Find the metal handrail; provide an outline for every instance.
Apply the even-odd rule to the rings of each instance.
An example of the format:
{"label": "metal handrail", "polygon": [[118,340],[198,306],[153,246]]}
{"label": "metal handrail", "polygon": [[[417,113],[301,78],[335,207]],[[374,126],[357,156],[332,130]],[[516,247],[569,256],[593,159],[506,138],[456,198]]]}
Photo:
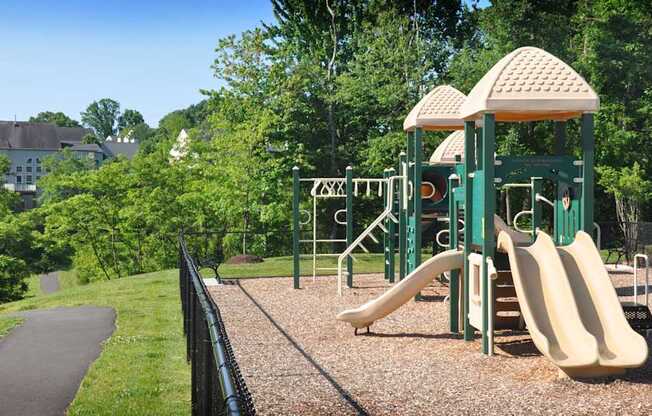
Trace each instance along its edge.
{"label": "metal handrail", "polygon": [[648,306],[648,297],[649,275],[649,259],[647,255],[638,253],[634,257],[634,286],[633,284],[634,292],[634,303],[638,303],[638,260],[639,258],[644,260],[645,268],[645,306]]}
{"label": "metal handrail", "polygon": [[338,295],[342,296],[342,264],[345,258],[350,255],[353,250],[359,246],[364,239],[370,235],[373,230],[384,220],[388,217],[397,224],[398,220],[393,214],[394,188],[395,180],[404,179],[404,176],[393,176],[387,178],[388,190],[386,197],[387,199],[385,206],[385,210],[370,224],[367,227],[340,255],[338,258],[338,264],[337,268],[338,274]]}

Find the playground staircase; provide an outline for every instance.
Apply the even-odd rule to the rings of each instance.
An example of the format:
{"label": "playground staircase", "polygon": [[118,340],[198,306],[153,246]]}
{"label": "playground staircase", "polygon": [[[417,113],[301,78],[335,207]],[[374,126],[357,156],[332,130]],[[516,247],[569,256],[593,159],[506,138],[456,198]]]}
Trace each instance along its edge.
{"label": "playground staircase", "polygon": [[494,323],[495,329],[517,329],[522,326],[523,321],[521,315],[520,306],[517,297],[512,276],[511,271],[507,270],[498,271],[498,276],[495,282],[494,292],[496,299],[494,307]]}

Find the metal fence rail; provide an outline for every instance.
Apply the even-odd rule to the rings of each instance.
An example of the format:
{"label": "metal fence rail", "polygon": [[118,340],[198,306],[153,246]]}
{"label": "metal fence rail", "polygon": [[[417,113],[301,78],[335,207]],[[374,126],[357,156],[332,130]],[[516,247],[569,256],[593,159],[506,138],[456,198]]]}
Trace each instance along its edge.
{"label": "metal fence rail", "polygon": [[252,397],[248,390],[237,363],[227,335],[219,309],[210,295],[199,273],[195,262],[187,249],[183,236],[179,240],[179,277],[180,291],[183,314],[183,326],[187,342],[187,360],[191,365],[192,415],[241,415],[246,416],[255,415],[255,409]]}

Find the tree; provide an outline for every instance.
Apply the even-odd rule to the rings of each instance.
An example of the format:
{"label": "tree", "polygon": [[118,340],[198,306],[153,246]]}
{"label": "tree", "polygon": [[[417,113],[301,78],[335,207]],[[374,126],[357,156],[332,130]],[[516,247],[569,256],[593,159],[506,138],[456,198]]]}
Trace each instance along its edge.
{"label": "tree", "polygon": [[27,286],[25,279],[30,275],[28,268],[23,260],[14,258],[0,253],[0,303],[3,303],[21,299],[23,295],[27,290]]}
{"label": "tree", "polygon": [[82,138],[81,142],[84,144],[98,144],[100,143],[100,139],[98,139],[98,137],[91,133],[86,133]]}
{"label": "tree", "polygon": [[141,113],[136,110],[129,109],[125,109],[125,111],[118,118],[118,130],[121,131],[127,129],[131,129],[135,127],[140,124],[144,124],[144,119]]}
{"label": "tree", "polygon": [[79,122],[69,117],[62,112],[54,112],[46,111],[39,113],[35,116],[30,117],[29,122],[33,122],[50,123],[54,124],[60,127],[81,127]]}
{"label": "tree", "polygon": [[647,176],[637,161],[631,167],[615,168],[608,166],[597,167],[597,170],[600,176],[598,183],[605,188],[607,192],[613,195],[615,201],[616,213],[620,227],[625,237],[625,248],[629,259],[636,248],[635,243],[638,239],[638,222],[640,221],[641,205],[649,200],[652,195],[652,181],[648,180]]}
{"label": "tree", "polygon": [[[5,189],[3,186],[0,190],[0,222],[11,213],[16,211],[20,202],[20,197],[18,193]],[[6,156],[0,153],[0,178],[3,178],[9,171],[11,164],[10,159]]]}
{"label": "tree", "polygon": [[90,104],[85,111],[81,113],[81,121],[87,126],[93,129],[97,136],[103,138],[103,139],[115,133],[119,116],[120,116],[120,104],[116,101],[108,98],[104,98]]}

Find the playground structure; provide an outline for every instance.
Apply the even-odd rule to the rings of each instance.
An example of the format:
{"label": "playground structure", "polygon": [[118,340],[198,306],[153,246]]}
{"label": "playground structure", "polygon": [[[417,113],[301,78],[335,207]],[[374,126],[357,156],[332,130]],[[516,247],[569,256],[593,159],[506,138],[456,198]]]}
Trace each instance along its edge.
{"label": "playground structure", "polygon": [[[399,216],[406,215],[405,239],[399,229],[399,246],[405,244],[406,277],[380,297],[357,308],[340,313],[337,319],[351,323],[356,328],[367,327],[407,302],[440,273],[450,271],[449,300],[450,332],[463,332],[465,341],[472,341],[475,330],[481,333],[483,354],[492,354],[496,329],[515,329],[526,325],[537,348],[553,363],[571,377],[590,377],[622,373],[625,369],[641,366],[648,357],[647,343],[629,325],[593,240],[594,174],[593,114],[599,109],[599,98],[584,79],[565,63],[541,49],[527,47],[517,49],[500,60],[477,84],[466,99],[458,100],[451,87],[437,87],[409,113],[404,126],[408,136],[407,157],[401,160],[399,175],[387,178],[391,195],[394,188],[401,190]],[[464,131],[463,161],[455,163],[446,189],[449,220],[449,250],[436,255],[421,264],[422,184],[423,170],[421,158],[423,132],[430,130],[460,130]],[[495,154],[496,123],[537,122],[554,122],[554,150],[552,155],[530,156],[504,156]],[[531,209],[518,213],[513,222],[516,230],[496,215],[497,192],[518,186],[531,189]],[[579,118],[582,153],[580,160],[566,153],[566,122]],[[347,258],[378,220],[392,218],[393,200],[388,196],[385,211],[338,257],[340,261]],[[553,210],[552,236],[543,231],[542,211],[549,204]],[[531,230],[522,230],[516,224],[519,216],[530,215]],[[549,198],[543,195],[545,182],[555,191]],[[459,230],[458,221],[464,220],[464,228]]]}
{"label": "playground structure", "polygon": [[[317,267],[317,261],[318,257],[340,257],[341,253],[324,253],[318,252],[318,245],[323,243],[332,244],[345,244],[345,248],[351,246],[353,242],[353,198],[363,194],[367,196],[377,195],[379,197],[389,193],[387,186],[388,182],[387,178],[354,178],[352,168],[347,166],[345,178],[300,178],[299,167],[294,167],[293,172],[293,224],[294,278],[293,285],[296,290],[300,287],[300,268],[299,263],[301,256],[300,244],[307,244],[311,245],[312,278],[315,279],[318,271],[323,270],[334,271],[338,268]],[[318,200],[337,199],[345,199],[345,208],[337,209],[333,215],[333,223],[345,227],[345,238],[323,238],[318,235]],[[301,182],[310,184],[311,212],[300,208]],[[353,280],[353,262],[355,258],[353,254],[347,254],[346,259],[346,267],[347,283],[351,288]],[[302,238],[302,226],[309,226],[310,238]],[[373,233],[367,235],[376,243],[381,242]],[[360,241],[357,245],[365,252],[370,252]],[[386,235],[390,230],[383,227],[383,231]],[[394,228],[390,227],[393,233]]]}

